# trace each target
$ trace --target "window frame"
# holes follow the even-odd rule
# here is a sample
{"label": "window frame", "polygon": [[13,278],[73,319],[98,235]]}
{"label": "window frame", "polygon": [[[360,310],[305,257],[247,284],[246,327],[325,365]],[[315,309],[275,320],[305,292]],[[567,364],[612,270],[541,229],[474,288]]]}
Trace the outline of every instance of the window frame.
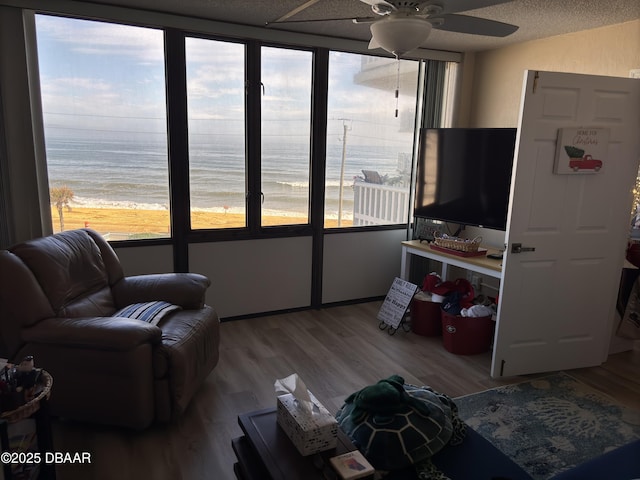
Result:
{"label": "window frame", "polygon": [[[424,105],[427,99],[425,95],[425,61],[411,58],[401,58],[400,61],[418,61],[416,76],[415,95],[415,101],[411,150],[412,161],[409,179],[410,184],[407,193],[407,209],[404,213],[405,217],[405,222],[399,223],[392,223],[365,225],[331,226],[333,227],[324,226],[325,219],[323,219],[323,226],[326,234],[362,231],[396,230],[408,227],[411,222],[413,207],[413,187],[415,171],[415,160],[417,153],[419,141],[419,130],[422,125],[424,116]],[[343,53],[362,57],[383,58],[393,60],[389,56],[383,55],[377,55],[370,53],[355,52],[343,50],[330,49],[328,52],[330,61],[332,52]],[[355,210],[352,215],[355,221]],[[326,205],[326,197],[322,202]],[[388,95],[393,95],[391,90]],[[326,176],[324,181],[326,185]]]}
{"label": "window frame", "polygon": [[[410,212],[407,212],[408,222],[398,224],[337,227],[324,228],[324,205],[326,157],[327,99],[329,59],[330,52],[367,54],[357,49],[311,46],[302,44],[210,33],[188,28],[138,22],[131,19],[124,20],[38,10],[36,14],[100,21],[108,23],[156,28],[164,31],[165,65],[165,81],[167,108],[167,126],[171,232],[169,238],[122,240],[110,242],[117,247],[173,244],[180,253],[176,254],[175,265],[186,265],[186,246],[190,243],[299,236],[314,236],[348,232],[394,230],[410,228]],[[185,41],[187,37],[200,38],[226,42],[241,43],[245,45],[246,133],[245,143],[247,172],[247,226],[241,228],[192,230],[190,223],[189,172],[188,157],[188,131],[182,125],[186,125],[186,62]],[[308,224],[261,226],[260,194],[252,194],[260,191],[261,181],[260,160],[261,156],[260,61],[260,49],[264,47],[289,48],[312,52],[312,79],[311,148],[309,188],[310,210]],[[416,118],[428,99],[423,96],[421,104],[417,103]],[[406,57],[424,64],[425,59]],[[443,62],[455,62],[455,60],[443,58]]]}
{"label": "window frame", "polygon": [[[308,180],[309,186],[307,191],[308,197],[307,222],[279,225],[262,225],[262,205],[260,209],[260,225],[261,229],[272,229],[282,227],[295,227],[306,226],[312,223],[312,197],[313,185],[312,181],[313,159],[313,140],[314,98],[317,94],[314,88],[314,73],[316,70],[316,61],[317,51],[311,48],[286,45],[280,45],[261,42],[259,55],[260,61],[260,94],[264,95],[265,86],[262,77],[262,50],[266,48],[285,50],[291,50],[303,52],[307,52],[311,54],[311,70],[310,85],[311,85],[309,102],[310,108],[309,122],[308,155]],[[261,131],[260,139],[260,167],[259,171],[260,183],[260,187],[262,190],[262,145],[263,139]],[[262,129],[262,99],[261,97],[260,123]]]}
{"label": "window frame", "polygon": [[[162,36],[162,48],[166,50],[166,33],[168,29],[162,26],[101,18],[41,10],[23,11],[25,23],[29,23],[29,33],[33,35],[33,41],[26,40],[27,45],[33,48],[33,70],[28,73],[31,77],[35,72],[38,86],[36,90],[38,96],[39,116],[37,127],[38,133],[42,140],[42,149],[43,155],[36,160],[37,168],[41,170],[42,185],[44,191],[40,191],[40,204],[42,209],[52,207],[49,196],[52,186],[47,172],[48,168],[46,153],[46,134],[44,124],[44,113],[42,107],[41,80],[38,62],[38,42],[36,22],[37,15],[112,25],[157,31]],[[111,244],[128,245],[126,244],[146,245],[170,244],[173,234],[170,230],[169,235],[155,238],[151,237],[123,240],[109,240]],[[52,228],[56,222],[56,218],[51,218],[48,212],[41,212],[41,222]],[[167,199],[171,205],[171,194],[170,171],[167,167],[168,181],[167,185],[168,195]],[[165,118],[168,125],[168,111],[166,105],[170,101],[165,89]],[[166,69],[166,53],[163,63],[165,82],[168,77]],[[165,132],[167,144],[167,161],[169,158],[168,132]],[[171,222],[172,209],[170,205],[169,212],[169,221]],[[130,232],[135,235],[140,232]]]}
{"label": "window frame", "polygon": [[[312,71],[316,71],[317,49],[264,42],[257,40],[233,40],[215,35],[195,34],[185,31],[183,38],[190,37],[245,44],[245,151],[246,173],[246,227],[192,229],[190,223],[190,210],[188,214],[188,229],[183,227],[183,233],[190,243],[268,238],[278,238],[313,235],[311,205],[309,215],[310,221],[306,224],[298,224],[261,226],[261,157],[262,153],[261,142],[262,85],[261,80],[261,58],[260,54],[262,47],[285,48],[312,52]],[[310,167],[310,206],[314,201],[312,174],[314,162],[313,133],[313,126],[316,121],[314,110],[316,91],[314,78],[312,78],[311,150]],[[179,222],[180,218],[172,219]]]}

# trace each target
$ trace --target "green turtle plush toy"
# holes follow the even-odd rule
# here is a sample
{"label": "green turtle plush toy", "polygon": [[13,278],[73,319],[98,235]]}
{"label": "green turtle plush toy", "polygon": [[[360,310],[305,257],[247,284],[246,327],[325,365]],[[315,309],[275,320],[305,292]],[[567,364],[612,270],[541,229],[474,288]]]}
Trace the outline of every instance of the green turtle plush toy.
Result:
{"label": "green turtle plush toy", "polygon": [[446,446],[460,444],[465,437],[465,423],[459,418],[456,405],[447,395],[439,393],[428,387],[422,387],[406,384],[401,376],[395,375],[378,382],[350,395],[337,413],[336,418],[341,428],[350,438],[355,445],[378,471],[390,471],[415,466],[419,479],[442,480],[448,478],[434,467],[430,460],[432,456]]}

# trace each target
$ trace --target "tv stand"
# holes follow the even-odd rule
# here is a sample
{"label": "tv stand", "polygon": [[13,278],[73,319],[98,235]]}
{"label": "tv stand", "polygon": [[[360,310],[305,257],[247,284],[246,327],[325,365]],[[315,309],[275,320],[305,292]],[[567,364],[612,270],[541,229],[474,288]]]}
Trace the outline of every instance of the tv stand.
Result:
{"label": "tv stand", "polygon": [[[447,280],[448,268],[450,265],[469,270],[491,277],[502,279],[502,259],[491,259],[486,256],[466,257],[462,257],[431,249],[429,244],[423,243],[420,240],[402,241],[401,278],[405,280],[409,280],[410,272],[410,259],[411,255],[416,255],[438,261],[442,263],[441,279]],[[497,254],[501,252],[496,249],[488,249],[486,254]]]}

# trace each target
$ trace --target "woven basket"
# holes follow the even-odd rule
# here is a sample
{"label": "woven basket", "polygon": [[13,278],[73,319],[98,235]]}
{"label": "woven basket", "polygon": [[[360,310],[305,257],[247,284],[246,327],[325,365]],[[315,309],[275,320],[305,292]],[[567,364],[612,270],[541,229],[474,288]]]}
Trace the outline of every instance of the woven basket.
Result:
{"label": "woven basket", "polygon": [[434,238],[434,244],[440,247],[463,252],[477,252],[483,237],[478,236],[472,239],[465,239],[437,233]]}
{"label": "woven basket", "polygon": [[28,418],[40,408],[40,404],[43,399],[48,399],[50,395],[53,379],[51,375],[44,370],[42,370],[39,378],[34,397],[22,405],[12,410],[0,413],[0,418],[12,423]]}

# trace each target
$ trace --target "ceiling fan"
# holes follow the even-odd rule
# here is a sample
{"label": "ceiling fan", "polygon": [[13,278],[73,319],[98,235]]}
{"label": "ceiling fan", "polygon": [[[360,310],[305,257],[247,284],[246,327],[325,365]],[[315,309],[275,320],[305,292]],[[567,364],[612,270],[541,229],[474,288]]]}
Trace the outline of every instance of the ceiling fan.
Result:
{"label": "ceiling fan", "polygon": [[[351,18],[354,23],[369,23],[372,36],[369,49],[382,48],[398,57],[422,45],[433,29],[462,33],[500,37],[508,36],[517,30],[518,26],[492,20],[457,13],[509,2],[514,0],[434,0],[412,1],[386,0],[359,0],[364,3],[370,5],[375,16]],[[311,0],[276,21],[267,24],[344,20],[339,18],[307,20],[289,20],[290,17],[315,3],[319,0]]]}

